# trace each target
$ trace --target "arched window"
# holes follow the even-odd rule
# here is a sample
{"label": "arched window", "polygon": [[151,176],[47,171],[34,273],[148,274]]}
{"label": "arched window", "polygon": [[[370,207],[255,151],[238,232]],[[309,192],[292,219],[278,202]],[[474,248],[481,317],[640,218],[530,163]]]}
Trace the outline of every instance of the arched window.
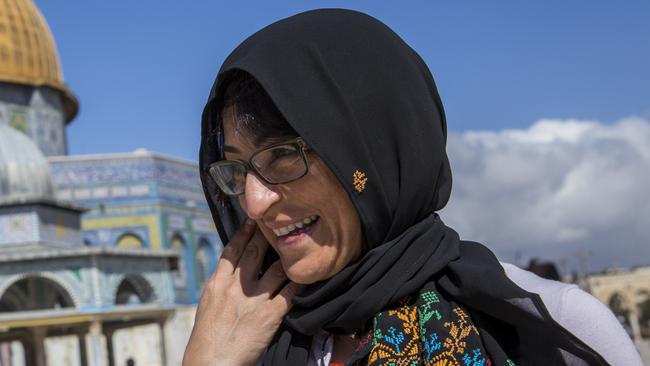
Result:
{"label": "arched window", "polygon": [[120,248],[143,248],[144,244],[143,240],[135,234],[131,233],[126,233],[119,237],[115,245]]}
{"label": "arched window", "polygon": [[0,312],[23,311],[35,310],[56,309],[75,306],[71,296],[63,286],[53,280],[47,278],[36,276],[22,279],[9,286],[0,299]]}
{"label": "arched window", "polygon": [[132,274],[126,276],[119,284],[115,297],[115,305],[125,305],[142,304],[151,302],[155,299],[153,288],[146,279],[139,275]]}

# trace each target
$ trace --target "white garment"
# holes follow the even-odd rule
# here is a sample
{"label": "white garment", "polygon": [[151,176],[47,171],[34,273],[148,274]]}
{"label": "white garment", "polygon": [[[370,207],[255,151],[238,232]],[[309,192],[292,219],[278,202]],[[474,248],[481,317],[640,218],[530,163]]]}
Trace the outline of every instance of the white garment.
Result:
{"label": "white garment", "polygon": [[601,355],[609,363],[613,366],[643,366],[643,362],[632,341],[612,312],[600,301],[575,285],[544,279],[530,272],[507,263],[501,263],[508,277],[524,290],[539,294],[553,319]]}
{"label": "white garment", "polygon": [[[539,294],[541,298],[553,319],[596,351],[609,363],[613,366],[644,366],[641,359],[631,340],[621,325],[610,310],[597,299],[575,285],[544,279],[534,274],[507,263],[501,263],[507,276],[515,283],[526,291]],[[333,345],[333,337],[329,337],[326,332],[322,331],[313,338],[308,366],[328,366],[331,360]]]}

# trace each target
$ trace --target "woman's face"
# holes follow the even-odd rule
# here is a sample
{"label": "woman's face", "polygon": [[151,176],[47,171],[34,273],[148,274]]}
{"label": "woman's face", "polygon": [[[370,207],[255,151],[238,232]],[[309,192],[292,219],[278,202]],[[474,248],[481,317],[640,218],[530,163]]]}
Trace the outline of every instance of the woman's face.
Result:
{"label": "woman's face", "polygon": [[[313,151],[307,151],[307,157],[309,168],[307,175],[295,181],[285,184],[271,185],[266,183],[254,174],[248,173],[246,180],[245,193],[239,197],[241,206],[250,218],[256,221],[263,235],[279,255],[283,267],[289,279],[299,284],[309,284],[331,277],[360,255],[362,250],[362,234],[359,216],[348,195],[332,172]],[[253,153],[266,145],[256,146],[248,133],[238,128],[234,118],[234,107],[228,107],[223,111],[224,149],[226,159],[248,161]],[[282,235],[286,230],[291,229],[290,225],[294,225],[295,231]]]}

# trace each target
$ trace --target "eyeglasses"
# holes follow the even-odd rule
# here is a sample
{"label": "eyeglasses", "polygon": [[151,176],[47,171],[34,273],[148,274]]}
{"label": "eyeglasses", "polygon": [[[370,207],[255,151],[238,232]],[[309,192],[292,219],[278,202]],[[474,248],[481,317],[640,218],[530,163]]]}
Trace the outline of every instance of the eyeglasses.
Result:
{"label": "eyeglasses", "polygon": [[308,166],[305,151],[308,148],[302,137],[293,139],[268,146],[255,152],[248,161],[234,160],[223,160],[212,163],[208,167],[208,173],[225,195],[236,196],[244,194],[247,172],[252,171],[265,182],[272,185],[292,182],[306,175],[308,171]]}

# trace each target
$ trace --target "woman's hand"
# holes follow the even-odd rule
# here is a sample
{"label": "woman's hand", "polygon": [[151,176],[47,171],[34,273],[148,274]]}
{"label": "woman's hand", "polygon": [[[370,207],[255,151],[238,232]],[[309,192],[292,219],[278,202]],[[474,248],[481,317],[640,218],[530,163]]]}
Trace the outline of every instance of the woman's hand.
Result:
{"label": "woman's hand", "polygon": [[198,306],[193,329],[183,359],[183,366],[254,365],[264,352],[281,323],[283,316],[290,310],[292,297],[299,290],[299,285],[292,283],[285,284],[288,280],[278,260],[272,265],[261,278],[257,279],[268,244],[252,220],[248,219],[244,225],[238,230],[224,250],[216,270],[206,283]]}

